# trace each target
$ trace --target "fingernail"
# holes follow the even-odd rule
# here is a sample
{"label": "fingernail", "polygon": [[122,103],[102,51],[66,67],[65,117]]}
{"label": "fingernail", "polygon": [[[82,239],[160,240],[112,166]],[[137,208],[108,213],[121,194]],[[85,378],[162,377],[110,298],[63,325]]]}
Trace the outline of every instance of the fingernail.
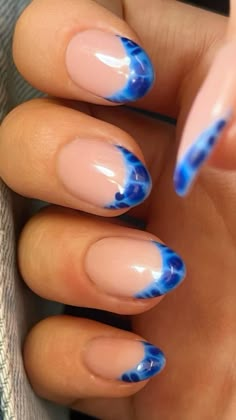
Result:
{"label": "fingernail", "polygon": [[147,342],[120,338],[115,338],[99,337],[90,341],[85,349],[84,358],[85,363],[88,369],[97,376],[110,380],[119,380],[125,382],[137,382],[149,379],[160,372],[165,367],[165,357],[162,351]]}
{"label": "fingernail", "polygon": [[121,146],[111,144],[103,141],[93,140],[77,139],[63,147],[60,152],[58,158],[58,175],[65,187],[71,194],[88,203],[95,206],[110,209],[119,209],[132,207],[142,202],[149,195],[151,188],[151,179],[149,174],[143,163],[131,152]]}
{"label": "fingernail", "polygon": [[121,297],[133,297],[139,299],[146,299],[160,296],[169,292],[178,286],[185,276],[185,267],[180,257],[173,251],[164,245],[158,242],[124,237],[108,237],[95,242],[88,250],[85,259],[85,271],[93,283],[100,289],[111,295]]}
{"label": "fingernail", "polygon": [[106,32],[91,29],[76,34],[69,43],[66,53],[66,66],[70,77],[77,85],[93,94],[111,101],[119,103],[136,100],[142,97],[149,91],[153,84],[154,80],[154,72],[152,64],[146,52],[138,45],[134,42],[126,38]]}
{"label": "fingernail", "polygon": [[202,166],[211,154],[215,146],[220,139],[224,130],[232,118],[232,112],[235,101],[236,84],[234,58],[236,55],[236,43],[231,43],[223,47],[217,55],[214,61],[206,79],[201,88],[195,100],[186,123],[180,145],[174,177],[175,190],[180,196],[184,196],[189,190],[193,182],[197,176]]}

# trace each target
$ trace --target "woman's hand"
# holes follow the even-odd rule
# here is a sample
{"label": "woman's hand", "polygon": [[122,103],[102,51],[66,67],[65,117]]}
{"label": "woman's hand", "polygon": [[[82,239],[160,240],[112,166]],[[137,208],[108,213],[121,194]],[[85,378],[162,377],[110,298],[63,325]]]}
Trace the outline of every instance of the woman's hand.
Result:
{"label": "woman's hand", "polygon": [[[131,0],[123,2],[124,21],[92,0],[34,0],[17,23],[14,44],[15,63],[28,82],[50,95],[62,99],[39,99],[22,105],[10,113],[1,126],[0,159],[1,176],[12,189],[23,195],[41,199],[64,207],[49,207],[31,220],[22,233],[19,248],[19,263],[22,276],[30,288],[43,297],[72,305],[100,308],[121,314],[132,315],[134,333],[126,332],[83,319],[61,316],[45,319],[30,332],[25,345],[25,365],[34,390],[41,396],[82,410],[106,420],[130,419],[191,420],[206,419],[233,420],[235,400],[234,357],[236,347],[234,332],[236,320],[235,301],[236,285],[234,278],[236,263],[235,172],[217,169],[235,169],[234,120],[231,113],[227,114],[227,125],[218,130],[214,138],[220,140],[188,197],[183,200],[175,194],[172,180],[180,135],[191,105],[213,59],[226,36],[226,18],[168,0]],[[117,34],[143,45],[151,56],[157,76],[153,89],[134,106],[178,118],[177,133],[174,126],[124,108],[104,107],[112,103],[134,98],[135,89],[124,92],[124,81],[114,65],[104,77],[96,60],[105,60],[97,48],[119,48]],[[178,181],[188,161],[189,148],[212,123],[212,103],[201,106],[197,102],[192,110],[198,114],[200,131],[190,135],[193,124],[189,118],[181,140],[175,177],[175,188],[182,194]],[[122,214],[130,208],[129,215],[145,220],[147,231],[143,232],[125,227],[110,217]],[[177,286],[183,278],[185,270],[180,258],[160,245],[159,238],[184,258],[188,274],[185,282],[161,301],[162,296]],[[146,55],[142,55],[148,76],[148,84],[143,84],[140,68],[136,79],[142,82],[139,97],[151,87],[152,71]],[[225,104],[225,79],[222,73],[222,85],[216,84],[212,101],[218,105]],[[143,388],[148,378],[164,367],[164,356],[157,348],[143,344],[143,338],[163,349],[167,359],[166,369]],[[103,2],[118,15],[122,9],[119,2]],[[132,171],[136,171],[135,184],[128,188]],[[195,175],[187,173],[188,189]],[[127,196],[115,195],[121,187]],[[234,31],[232,23],[227,36],[231,37]],[[204,157],[194,169],[199,169],[206,157],[205,153]],[[87,215],[70,209],[81,210],[94,215]],[[151,194],[149,171],[153,182]],[[202,145],[196,157],[202,156]],[[205,128],[201,126],[203,120],[208,124]],[[128,64],[126,77],[130,77]],[[201,112],[208,117],[202,119]],[[88,61],[92,50],[93,58]]]}

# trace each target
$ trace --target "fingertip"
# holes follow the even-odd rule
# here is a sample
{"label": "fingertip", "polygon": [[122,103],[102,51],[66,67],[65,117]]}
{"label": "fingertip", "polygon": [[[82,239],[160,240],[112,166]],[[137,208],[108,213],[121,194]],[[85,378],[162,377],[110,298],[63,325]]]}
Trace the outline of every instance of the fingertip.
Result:
{"label": "fingertip", "polygon": [[32,386],[38,395],[56,402],[69,405],[80,398],[129,397],[144,387],[149,379],[161,372],[165,365],[165,356],[161,350],[132,333],[124,331],[89,320],[60,315],[43,320],[32,329],[25,342],[24,351],[24,360],[27,373]]}
{"label": "fingertip", "polygon": [[148,54],[139,43],[136,35],[125,21],[96,2],[88,0],[69,0],[60,0],[60,8],[57,0],[36,0],[27,7],[21,16],[16,26],[13,44],[13,54],[16,65],[23,76],[34,86],[40,90],[55,96],[101,104],[117,104],[136,100],[147,94],[154,82],[154,69]]}
{"label": "fingertip", "polygon": [[232,142],[230,145],[230,137],[232,139],[232,123],[235,116],[235,100],[236,82],[234,68],[235,63],[236,43],[233,41],[224,44],[217,53],[207,76],[196,97],[191,109],[184,128],[180,143],[174,177],[174,184],[177,194],[184,197],[188,192],[198,176],[201,169],[207,161],[211,166],[220,167],[224,169],[235,166],[234,161],[230,156],[232,149]]}
{"label": "fingertip", "polygon": [[96,29],[89,29],[85,31],[76,33],[70,41],[66,51],[66,65],[68,73],[72,80],[86,91],[111,102],[119,104],[137,100],[145,96],[154,84],[155,75],[153,66],[149,57],[142,47],[130,39],[120,35],[103,31]]}
{"label": "fingertip", "polygon": [[126,132],[113,125],[66,107],[59,102],[52,102],[42,99],[32,101],[27,104],[21,105],[6,118],[1,128],[0,156],[1,166],[1,175],[6,184],[15,191],[25,196],[32,197],[48,202],[85,211],[102,216],[113,217],[120,215],[147,199],[151,191],[152,181],[140,148],[133,138]]}
{"label": "fingertip", "polygon": [[188,148],[186,153],[178,160],[175,168],[173,180],[176,193],[181,197],[185,197],[190,192],[191,188],[198,176],[202,167],[207,161],[207,166],[224,171],[234,171],[236,168],[236,145],[235,141],[236,135],[236,121],[233,112],[229,112],[223,119],[218,120],[205,130],[201,134],[192,146]]}

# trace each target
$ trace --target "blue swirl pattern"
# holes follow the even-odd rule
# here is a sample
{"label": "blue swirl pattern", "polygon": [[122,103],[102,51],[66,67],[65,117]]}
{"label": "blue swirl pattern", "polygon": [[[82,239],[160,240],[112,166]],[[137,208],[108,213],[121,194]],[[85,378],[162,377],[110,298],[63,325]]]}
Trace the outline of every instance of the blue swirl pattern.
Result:
{"label": "blue swirl pattern", "polygon": [[128,208],[136,205],[140,203],[149,195],[152,185],[150,176],[147,170],[141,161],[131,152],[121,146],[114,146],[119,150],[123,157],[126,170],[126,177],[122,191],[118,191],[114,197],[114,201],[105,206],[105,208],[110,209],[117,209]]}
{"label": "blue swirl pattern", "polygon": [[175,288],[181,283],[185,276],[186,272],[185,266],[181,258],[172,250],[163,244],[153,241],[153,245],[157,247],[158,251],[161,253],[162,261],[162,268],[158,271],[152,271],[152,278],[149,285],[144,289],[137,293],[136,293],[134,297],[140,299],[147,299],[156,297],[160,296],[169,292]]}
{"label": "blue swirl pattern", "polygon": [[218,120],[205,130],[200,135],[191,147],[187,151],[181,160],[177,163],[174,175],[174,184],[176,192],[180,196],[185,196],[197,175],[199,171],[203,164],[209,156],[212,151],[222,132],[228,122],[230,118],[232,113],[228,112],[226,117]]}
{"label": "blue swirl pattern", "polygon": [[149,343],[144,341],[140,341],[144,347],[144,357],[142,361],[136,366],[132,369],[124,373],[119,379],[125,382],[137,382],[149,379],[158,373],[164,368],[166,360],[164,355],[162,351]]}
{"label": "blue swirl pattern", "polygon": [[129,68],[130,66],[130,72],[128,80],[125,86],[120,90],[116,92],[112,95],[105,98],[108,100],[114,102],[120,103],[124,103],[130,101],[134,101],[144,96],[151,88],[154,82],[155,77],[154,74],[154,70],[150,59],[144,50],[138,45],[134,42],[124,37],[117,36],[120,40],[123,46],[130,61]]}

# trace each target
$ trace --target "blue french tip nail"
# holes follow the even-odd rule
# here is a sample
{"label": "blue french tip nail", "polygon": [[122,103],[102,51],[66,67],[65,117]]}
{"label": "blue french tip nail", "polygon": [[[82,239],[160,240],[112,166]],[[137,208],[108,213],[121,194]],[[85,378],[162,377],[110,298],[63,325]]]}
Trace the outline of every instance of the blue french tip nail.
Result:
{"label": "blue french tip nail", "polygon": [[124,184],[120,190],[116,194],[112,202],[105,206],[105,208],[110,209],[123,209],[135,206],[139,204],[145,200],[148,196],[151,190],[152,185],[151,178],[149,173],[141,161],[131,152],[121,146],[115,146],[121,154],[123,158],[124,162],[126,175],[125,179]]}
{"label": "blue french tip nail", "polygon": [[163,244],[153,241],[153,245],[157,248],[157,251],[161,254],[162,262],[162,266],[160,270],[152,270],[152,278],[149,285],[144,289],[138,292],[134,297],[138,299],[148,299],[156,297],[161,296],[168,293],[177,287],[183,280],[186,274],[185,266],[181,258],[172,250]]}
{"label": "blue french tip nail", "polygon": [[144,96],[151,88],[153,84],[155,79],[155,75],[154,71],[153,66],[150,59],[144,50],[137,44],[131,40],[124,37],[117,36],[122,44],[125,50],[127,57],[129,60],[129,70],[130,68],[128,79],[126,84],[123,88],[116,92],[112,95],[105,98],[110,101],[119,103],[123,103],[136,100]]}
{"label": "blue french tip nail", "polygon": [[216,121],[204,131],[200,135],[191,147],[187,151],[177,164],[174,175],[174,185],[176,193],[180,196],[185,196],[188,192],[190,188],[198,174],[200,169],[204,163],[210,155],[220,136],[223,130],[228,122],[230,118],[232,113],[230,111],[225,118],[221,118]]}
{"label": "blue french tip nail", "polygon": [[136,366],[132,369],[124,373],[120,378],[122,381],[131,383],[134,382],[138,382],[143,381],[149,379],[160,372],[164,368],[166,361],[165,357],[162,351],[156,347],[149,343],[144,341],[140,341],[144,348],[144,357],[142,361]]}

